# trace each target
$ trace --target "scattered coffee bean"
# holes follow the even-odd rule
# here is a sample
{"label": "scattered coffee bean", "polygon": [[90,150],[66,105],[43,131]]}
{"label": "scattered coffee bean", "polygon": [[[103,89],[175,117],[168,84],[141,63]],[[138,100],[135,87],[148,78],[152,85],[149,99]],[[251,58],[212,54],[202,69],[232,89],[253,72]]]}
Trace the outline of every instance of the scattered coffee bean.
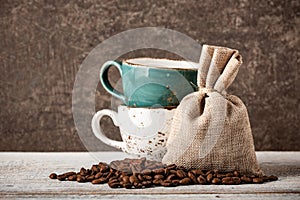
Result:
{"label": "scattered coffee bean", "polygon": [[233,173],[228,173],[224,176],[229,177],[233,177],[234,176]]}
{"label": "scattered coffee bean", "polygon": [[94,178],[97,179],[101,177],[102,175],[101,171],[100,173],[99,171],[95,176]]}
{"label": "scattered coffee bean", "polygon": [[57,179],[57,174],[55,173],[51,173],[49,176],[50,179]]}
{"label": "scattered coffee bean", "polygon": [[222,181],[218,178],[213,178],[211,182],[213,184],[220,184],[221,182]]}
{"label": "scattered coffee bean", "polygon": [[65,181],[67,177],[66,178],[65,174],[60,174],[62,175],[58,175],[57,178],[59,181]]}
{"label": "scattered coffee bean", "polygon": [[178,177],[174,174],[169,174],[171,175],[167,176],[167,180],[177,179],[176,178]]}
{"label": "scattered coffee bean", "polygon": [[86,178],[82,176],[78,176],[76,180],[78,182],[85,182],[86,180]]}
{"label": "scattered coffee bean", "polygon": [[175,186],[179,185],[180,184],[180,180],[174,179],[176,180],[172,180],[172,184]]}
{"label": "scattered coffee bean", "polygon": [[194,169],[190,171],[196,176],[203,175],[204,176],[205,175],[201,169]]}
{"label": "scattered coffee bean", "polygon": [[187,177],[186,171],[185,173],[183,170],[179,169],[178,171],[177,169],[176,175],[181,179],[182,179],[186,177]]}
{"label": "scattered coffee bean", "polygon": [[187,170],[181,166],[177,166],[174,164],[166,166],[159,162],[148,160],[144,158],[138,159],[127,159],[113,161],[109,164],[101,162],[97,165],[93,165],[90,169],[81,168],[79,172],[68,172],[61,174],[51,173],[49,176],[50,179],[57,179],[61,181],[91,182],[93,184],[102,184],[107,183],[112,188],[122,188],[131,189],[148,188],[154,186],[174,187],[180,185],[203,184],[223,184],[227,185],[246,184],[255,184],[278,180],[278,177],[273,175],[267,176],[243,175],[237,170],[230,172],[221,172],[217,170],[209,170],[195,169]]}
{"label": "scattered coffee bean", "polygon": [[131,189],[132,188],[132,184],[130,183],[125,183],[124,182],[123,187],[127,189]]}
{"label": "scattered coffee bean", "polygon": [[154,179],[158,180],[162,179],[160,180],[164,179],[164,176],[160,174],[158,174],[154,176]]}
{"label": "scattered coffee bean", "polygon": [[222,183],[228,185],[233,185],[240,184],[241,183],[241,179],[238,177],[226,177],[222,179]]}
{"label": "scattered coffee bean", "polygon": [[188,177],[191,179],[194,184],[197,184],[197,179],[195,175],[190,171],[188,173]]}
{"label": "scattered coffee bean", "polygon": [[152,180],[152,176],[148,175],[144,175],[144,179],[148,181],[151,181]]}
{"label": "scattered coffee bean", "polygon": [[153,184],[159,186],[161,184],[162,180],[163,179],[154,179],[152,182]]}
{"label": "scattered coffee bean", "polygon": [[164,180],[166,181],[162,181],[161,184],[162,186],[166,187],[170,187],[174,186],[171,180]]}
{"label": "scattered coffee bean", "polygon": [[139,182],[138,178],[134,175],[133,175],[129,177],[129,180],[131,184],[138,183]]}
{"label": "scattered coffee bean", "polygon": [[254,178],[253,178],[252,182],[253,180],[253,183],[259,183],[257,184],[262,183],[264,182],[263,179],[263,178],[258,177]]}
{"label": "scattered coffee bean", "polygon": [[249,183],[252,183],[252,179],[251,178],[244,175],[244,176],[241,177],[242,184],[243,183],[247,183],[245,184]]}
{"label": "scattered coffee bean", "polygon": [[201,184],[206,184],[207,182],[205,178],[201,175],[197,178],[198,183]]}
{"label": "scattered coffee bean", "polygon": [[180,184],[185,185],[191,184],[192,180],[190,178],[186,177],[187,178],[183,178],[183,179],[179,181]]}
{"label": "scattered coffee bean", "polygon": [[209,173],[206,178],[207,182],[211,183],[211,182],[213,178],[213,174],[211,173]]}
{"label": "scattered coffee bean", "polygon": [[70,181],[76,181],[77,177],[77,175],[75,174],[73,175],[68,177],[67,180]]}
{"label": "scattered coffee bean", "polygon": [[94,179],[92,182],[92,184],[102,184],[106,182],[106,178],[100,178],[98,179]]}
{"label": "scattered coffee bean", "polygon": [[240,174],[239,173],[236,169],[233,173],[233,174],[235,177],[239,177]]}
{"label": "scattered coffee bean", "polygon": [[164,174],[165,170],[164,172],[164,168],[159,168],[161,169],[157,169],[152,172],[155,174]]}
{"label": "scattered coffee bean", "polygon": [[269,181],[277,181],[278,179],[278,177],[273,175],[272,175],[270,176],[269,177]]}

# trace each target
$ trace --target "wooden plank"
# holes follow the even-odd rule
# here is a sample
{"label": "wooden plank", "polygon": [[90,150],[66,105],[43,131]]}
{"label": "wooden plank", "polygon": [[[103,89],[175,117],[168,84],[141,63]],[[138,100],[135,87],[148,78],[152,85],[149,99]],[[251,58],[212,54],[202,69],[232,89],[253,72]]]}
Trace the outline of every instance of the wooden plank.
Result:
{"label": "wooden plank", "polygon": [[157,195],[158,194],[150,195],[123,194],[121,198],[120,195],[93,195],[95,194],[87,195],[63,195],[59,194],[51,196],[47,195],[39,194],[35,194],[31,195],[5,195],[1,197],[8,199],[9,198],[18,199],[33,198],[46,199],[50,198],[63,199],[101,199],[101,200],[106,199],[124,199],[124,200],[128,199],[132,200],[151,199],[167,200],[182,199],[204,199],[208,200],[213,199],[227,199],[231,200],[233,199],[254,200],[262,199],[265,200],[280,200],[284,199],[295,200],[299,200],[300,196],[299,194],[183,194],[177,195],[179,194]]}
{"label": "wooden plank", "polygon": [[232,196],[238,196],[248,199],[260,198],[262,196],[266,199],[273,196],[279,199],[288,198],[299,198],[300,190],[300,152],[258,152],[257,155],[262,168],[267,174],[274,174],[279,176],[279,181],[256,185],[234,185],[230,186],[220,185],[201,185],[183,186],[172,188],[164,188],[160,187],[138,190],[112,189],[105,185],[93,185],[89,183],[63,182],[49,179],[48,175],[52,172],[62,173],[68,171],[77,171],[83,166],[87,168],[100,161],[109,162],[116,159],[122,159],[129,156],[120,152],[81,153],[9,153],[2,152],[0,155],[0,196],[4,198],[21,198],[25,197],[48,198],[71,198],[78,195],[83,198],[92,198],[102,194],[106,198],[111,198],[115,195],[121,195],[129,199],[134,199],[135,195],[145,195],[152,198],[162,198],[180,195],[183,197],[196,197],[215,198],[215,196],[221,196],[225,198],[232,198]]}

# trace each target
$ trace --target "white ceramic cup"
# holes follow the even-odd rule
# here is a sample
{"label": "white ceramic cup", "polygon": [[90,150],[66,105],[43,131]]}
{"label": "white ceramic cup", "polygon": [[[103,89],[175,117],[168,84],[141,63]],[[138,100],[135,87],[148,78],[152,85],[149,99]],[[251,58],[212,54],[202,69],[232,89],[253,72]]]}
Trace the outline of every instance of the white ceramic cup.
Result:
{"label": "white ceramic cup", "polygon": [[[161,161],[163,157],[166,152],[166,143],[169,133],[171,123],[174,115],[175,109],[157,108],[128,107],[123,105],[118,107],[118,113],[112,110],[106,109],[98,111],[93,117],[91,125],[92,125],[92,130],[96,137],[106,144],[122,150],[127,153],[136,156],[154,160]],[[112,120],[115,126],[119,126],[121,135],[123,141],[119,141],[113,140],[107,137],[100,126],[100,119],[105,116],[109,116]]]}

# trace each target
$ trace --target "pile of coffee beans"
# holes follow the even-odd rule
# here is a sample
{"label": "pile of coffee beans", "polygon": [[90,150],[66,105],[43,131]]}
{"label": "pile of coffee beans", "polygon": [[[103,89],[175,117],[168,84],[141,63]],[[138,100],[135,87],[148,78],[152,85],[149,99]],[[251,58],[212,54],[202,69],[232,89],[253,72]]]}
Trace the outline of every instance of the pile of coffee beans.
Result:
{"label": "pile of coffee beans", "polygon": [[222,173],[215,170],[206,171],[208,170],[195,169],[187,170],[183,167],[174,164],[166,166],[159,162],[147,160],[145,158],[137,159],[127,159],[113,161],[109,164],[101,162],[96,165],[92,165],[91,169],[81,168],[79,172],[68,172],[58,175],[54,173],[50,174],[50,179],[57,179],[61,181],[91,182],[93,184],[102,184],[107,183],[112,188],[125,188],[129,189],[136,188],[146,188],[154,186],[174,187],[180,185],[205,184],[223,184],[227,185],[242,184],[249,184],[253,183],[256,184],[278,180],[278,177],[273,175],[269,176],[253,176],[255,175],[247,176],[241,174],[237,171]]}

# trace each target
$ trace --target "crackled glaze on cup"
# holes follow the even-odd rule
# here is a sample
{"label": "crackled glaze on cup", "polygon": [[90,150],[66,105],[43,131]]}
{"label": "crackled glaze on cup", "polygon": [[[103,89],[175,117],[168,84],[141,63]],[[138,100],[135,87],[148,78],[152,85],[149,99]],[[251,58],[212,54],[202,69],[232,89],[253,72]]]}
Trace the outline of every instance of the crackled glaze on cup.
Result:
{"label": "crackled glaze on cup", "polygon": [[[169,132],[175,109],[157,108],[135,108],[124,106],[118,106],[118,112],[106,109],[99,111],[95,114],[92,120],[92,128],[95,136],[103,142],[109,145],[119,149],[129,154],[141,157],[145,157],[149,159],[161,161],[162,158],[166,152],[166,142],[169,136]],[[112,120],[114,124],[120,128],[121,137],[123,141],[116,141],[108,138],[103,132],[99,124],[100,121],[103,116],[109,116]]]}

